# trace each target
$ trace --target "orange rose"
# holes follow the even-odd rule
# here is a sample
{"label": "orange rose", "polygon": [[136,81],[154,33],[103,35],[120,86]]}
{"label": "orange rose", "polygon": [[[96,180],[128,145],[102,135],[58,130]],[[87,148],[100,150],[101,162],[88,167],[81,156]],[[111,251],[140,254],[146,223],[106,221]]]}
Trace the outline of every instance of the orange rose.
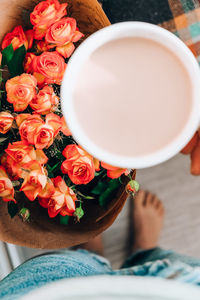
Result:
{"label": "orange rose", "polygon": [[128,175],[129,173],[128,169],[118,168],[120,167],[114,167],[103,162],[101,162],[101,166],[105,169],[107,170],[107,175],[108,177],[113,179],[118,178],[123,174]]}
{"label": "orange rose", "polygon": [[44,124],[44,122],[41,117],[40,115],[22,114],[21,114],[16,117],[16,122],[19,128],[19,132],[22,140],[28,144],[34,144],[34,136],[36,128],[37,127]]}
{"label": "orange rose", "polygon": [[63,18],[55,23],[51,25],[51,26],[47,31],[45,38],[46,42],[48,43],[53,47],[57,47],[55,50],[66,58],[70,57],[76,47],[73,44],[73,42],[77,42],[80,38],[84,36],[82,33],[77,30],[76,20],[73,18]]}
{"label": "orange rose", "polygon": [[94,164],[93,157],[88,154],[88,153],[78,146],[76,145],[68,145],[64,150],[62,154],[66,157],[66,159],[62,164],[61,169],[64,174],[68,174],[68,175],[73,183],[78,185],[82,184],[86,184],[88,183],[94,178],[95,174],[95,168]]}
{"label": "orange rose", "polygon": [[33,32],[31,31],[24,32],[22,26],[16,26],[13,31],[7,34],[6,35],[2,43],[2,50],[11,44],[12,44],[14,51],[24,45],[26,49],[31,48],[33,43]]}
{"label": "orange rose", "polygon": [[61,128],[61,124],[60,117],[54,114],[48,114],[46,118],[46,123],[37,127],[34,133],[34,144],[37,149],[42,149],[50,147],[53,143],[55,136],[57,135]]}
{"label": "orange rose", "polygon": [[12,171],[13,172],[8,172],[11,173],[13,177],[14,176],[20,176],[22,171],[21,168],[26,164],[34,160],[34,161],[38,161],[39,164],[42,165],[47,163],[48,159],[42,150],[35,150],[33,146],[27,145],[22,141],[18,141],[20,142],[14,142],[13,144],[9,144],[6,150],[5,151],[7,154],[7,163],[9,168],[9,165]]}
{"label": "orange rose", "polygon": [[62,125],[61,118],[57,115],[53,113],[51,113],[47,115],[46,118],[46,124],[51,126],[53,128],[54,132],[54,136],[56,136],[59,132],[61,129]]}
{"label": "orange rose", "polygon": [[47,182],[47,177],[42,166],[36,161],[30,161],[30,162],[24,165],[23,168],[23,172],[21,173],[21,177],[25,179],[19,191],[23,191],[26,196],[30,201],[34,201],[35,199],[42,190],[46,188]]}
{"label": "orange rose", "polygon": [[60,118],[59,116],[52,113],[51,113],[46,116],[46,122],[45,122],[41,119],[40,115],[21,114],[16,117],[16,122],[19,127],[19,131],[22,139],[23,140],[29,144],[33,144],[38,149],[42,149],[47,148],[52,144],[55,137],[57,135],[61,128],[61,123]]}
{"label": "orange rose", "polygon": [[40,90],[36,97],[30,102],[30,105],[31,107],[35,112],[36,113],[43,115],[47,114],[56,110],[57,107],[59,102],[59,98],[55,95],[54,90],[53,88],[49,86],[45,86],[42,90]]}
{"label": "orange rose", "polygon": [[100,171],[100,161],[98,159],[94,158],[93,159],[94,165],[95,167],[95,171]]}
{"label": "orange rose", "polygon": [[42,207],[48,208],[48,213],[51,218],[55,217],[59,213],[63,216],[73,216],[74,213],[76,208],[75,203],[77,199],[75,193],[68,187],[63,179],[59,176],[57,177],[52,179],[53,183],[54,183],[55,191],[53,195],[48,199],[49,198],[39,198],[39,202]]}
{"label": "orange rose", "polygon": [[20,177],[16,174],[18,173],[14,173],[13,168],[13,162],[14,162],[12,158],[8,155],[5,152],[1,157],[1,164],[5,169],[7,173],[11,179],[12,180],[16,180]]}
{"label": "orange rose", "polygon": [[42,165],[46,164],[48,162],[48,158],[43,151],[44,150],[36,149],[35,152],[35,160],[38,161],[39,164]]}
{"label": "orange rose", "polygon": [[38,4],[34,9],[30,16],[30,20],[32,24],[33,26],[34,24],[35,35],[35,39],[41,39],[44,37],[47,30],[52,24],[59,20],[65,15],[67,14],[66,7],[67,7],[67,3],[60,4],[58,0],[46,0],[48,1],[43,1]]}
{"label": "orange rose", "polygon": [[29,103],[36,95],[36,88],[37,82],[33,75],[23,73],[25,74],[21,75],[8,80],[6,83],[7,99],[8,102],[13,104],[14,107],[14,111],[22,111],[26,109]]}
{"label": "orange rose", "polygon": [[[12,167],[13,161],[12,159],[12,163],[8,162],[8,156],[5,152],[1,157],[1,164],[5,169],[9,176],[13,178],[13,176],[14,178],[16,174],[13,174]],[[17,180],[17,177],[16,178]]]}
{"label": "orange rose", "polygon": [[36,41],[36,45],[38,52],[44,52],[49,50],[50,48],[50,47],[45,41],[41,40],[42,41]]}
{"label": "orange rose", "polygon": [[56,47],[56,51],[65,58],[69,58],[72,54],[74,52],[75,48],[74,44],[71,42],[61,47]]}
{"label": "orange rose", "polygon": [[71,136],[72,134],[67,125],[65,121],[64,117],[61,118],[62,126],[61,130],[63,134],[67,136]]}
{"label": "orange rose", "polygon": [[54,131],[52,127],[44,124],[36,128],[35,132],[34,143],[35,147],[39,149],[49,148],[53,143],[54,137]]}
{"label": "orange rose", "polygon": [[2,53],[0,51],[0,66],[2,62]]}
{"label": "orange rose", "polygon": [[4,168],[5,167],[0,166],[0,196],[2,199],[2,200],[7,202],[12,201],[16,203],[16,200],[14,198],[14,189],[11,181],[8,177]]}
{"label": "orange rose", "polygon": [[67,66],[63,58],[56,52],[43,52],[40,56],[36,56],[33,61],[33,67],[34,75],[37,79],[39,85],[50,84],[55,84],[53,83],[60,85],[63,78],[66,67]]}
{"label": "orange rose", "polygon": [[25,57],[24,64],[24,71],[27,73],[32,73],[33,71],[32,63],[35,56],[33,53],[27,53]]}
{"label": "orange rose", "polygon": [[54,193],[55,192],[55,188],[50,178],[47,178],[47,183],[44,189],[42,189],[38,195],[38,197],[45,199],[49,199]]}
{"label": "orange rose", "polygon": [[18,141],[8,145],[7,149],[5,151],[14,161],[20,165],[30,162],[32,160],[34,160],[35,156],[35,152],[34,147],[27,145],[23,142],[22,141]]}
{"label": "orange rose", "polygon": [[25,31],[26,38],[28,42],[28,49],[31,49],[33,45],[34,35],[34,30],[30,29],[32,30],[29,30]]}
{"label": "orange rose", "polygon": [[6,112],[0,112],[0,133],[4,134],[8,132],[11,128],[14,120],[14,118],[10,113]]}

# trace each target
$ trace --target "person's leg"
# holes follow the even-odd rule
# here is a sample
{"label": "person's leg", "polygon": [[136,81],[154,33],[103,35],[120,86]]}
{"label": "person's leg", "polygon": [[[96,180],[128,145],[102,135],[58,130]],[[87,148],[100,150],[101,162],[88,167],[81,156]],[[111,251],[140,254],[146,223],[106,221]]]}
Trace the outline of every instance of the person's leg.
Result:
{"label": "person's leg", "polygon": [[181,255],[169,250],[164,250],[158,247],[157,247],[161,229],[163,224],[164,210],[162,203],[157,197],[148,192],[140,191],[134,199],[133,222],[134,241],[133,242],[133,253],[131,257],[126,260],[121,270],[114,271],[116,275],[152,276],[165,278],[176,279],[181,281],[200,285],[200,263],[200,259],[196,259]]}
{"label": "person's leg", "polygon": [[17,299],[21,296],[34,289],[56,280],[67,278],[88,276],[101,275],[112,273],[112,270],[107,260],[99,256],[84,250],[79,250],[77,251],[66,251],[43,255],[29,260],[17,268],[12,272],[4,279],[0,283],[0,299],[4,300],[11,299]]}
{"label": "person's leg", "polygon": [[127,267],[139,265],[149,262],[166,259],[170,260],[171,263],[178,261],[189,264],[191,266],[200,266],[200,259],[196,259],[188,256],[178,254],[173,251],[169,250],[164,250],[158,247],[158,243],[161,230],[163,226],[164,214],[164,208],[162,203],[157,196],[145,191],[140,191],[134,199],[133,212],[133,253],[131,257],[124,263],[123,267]]}

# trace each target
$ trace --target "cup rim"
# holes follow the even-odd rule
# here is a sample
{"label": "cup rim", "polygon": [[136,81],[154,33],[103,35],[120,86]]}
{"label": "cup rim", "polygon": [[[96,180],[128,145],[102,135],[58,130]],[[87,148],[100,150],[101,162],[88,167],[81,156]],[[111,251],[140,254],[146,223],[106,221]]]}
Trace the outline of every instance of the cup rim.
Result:
{"label": "cup rim", "polygon": [[[179,38],[167,30],[156,25],[140,22],[131,21],[129,22],[124,22],[111,25],[100,30],[90,36],[79,46],[71,57],[65,72],[61,88],[61,105],[63,114],[72,133],[75,139],[85,150],[98,159],[108,164],[124,168],[137,168],[141,169],[157,165],[171,158],[175,155],[180,152],[182,148],[186,145],[196,131],[199,124],[200,116],[200,90],[199,86],[200,80],[200,72],[198,63],[191,51]],[[129,157],[121,155],[113,154],[98,146],[90,140],[79,124],[74,108],[72,95],[74,88],[76,88],[77,77],[82,66],[89,56],[99,47],[111,40],[122,38],[123,37],[142,37],[157,41],[172,51],[182,62],[189,76],[191,81],[193,97],[192,98],[192,108],[186,124],[178,136],[170,143],[158,151],[146,155]]]}

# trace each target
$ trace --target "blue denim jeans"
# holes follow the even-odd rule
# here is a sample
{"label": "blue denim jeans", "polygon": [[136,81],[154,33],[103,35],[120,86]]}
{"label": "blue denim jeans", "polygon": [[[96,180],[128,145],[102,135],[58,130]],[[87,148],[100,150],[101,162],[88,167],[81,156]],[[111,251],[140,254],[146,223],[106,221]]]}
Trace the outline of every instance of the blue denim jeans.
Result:
{"label": "blue denim jeans", "polygon": [[200,285],[200,259],[196,259],[174,253],[173,251],[167,251],[159,248],[148,250],[135,252],[132,256],[126,260],[121,269],[117,270],[113,270],[109,262],[104,258],[93,253],[88,252],[84,250],[58,252],[39,256],[29,260],[17,268],[4,279],[0,283],[0,299],[3,300],[18,299],[23,295],[34,289],[42,286],[48,283],[67,278],[101,275],[110,275],[151,276],[174,279],[193,284]]}

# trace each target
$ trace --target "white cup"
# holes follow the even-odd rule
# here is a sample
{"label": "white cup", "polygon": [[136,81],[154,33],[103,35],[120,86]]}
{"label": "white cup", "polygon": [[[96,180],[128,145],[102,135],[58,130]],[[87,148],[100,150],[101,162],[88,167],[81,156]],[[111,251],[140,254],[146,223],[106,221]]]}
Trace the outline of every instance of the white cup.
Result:
{"label": "white cup", "polygon": [[[122,22],[102,29],[92,35],[81,44],[72,56],[68,64],[61,87],[61,100],[62,110],[68,125],[76,141],[86,150],[95,157],[111,165],[126,168],[144,168],[156,165],[169,159],[178,153],[187,143],[191,138],[198,127],[200,118],[200,71],[199,66],[193,54],[183,42],[172,33],[158,26],[141,22]],[[124,37],[141,37],[150,39],[158,42],[166,47],[178,56],[189,76],[192,86],[192,108],[187,122],[177,138],[165,147],[158,151],[144,156],[128,157],[121,155],[112,154],[104,149],[97,146],[87,135],[87,133],[82,130],[77,118],[74,107],[73,90],[76,89],[78,75],[83,65],[93,52],[107,42]]]}

